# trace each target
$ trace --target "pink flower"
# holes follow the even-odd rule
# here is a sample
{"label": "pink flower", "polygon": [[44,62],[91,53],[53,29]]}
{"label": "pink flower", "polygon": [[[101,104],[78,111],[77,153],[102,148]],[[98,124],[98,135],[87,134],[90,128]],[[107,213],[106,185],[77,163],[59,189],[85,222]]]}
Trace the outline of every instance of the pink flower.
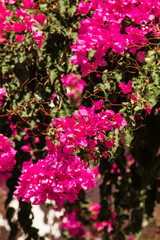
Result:
{"label": "pink flower", "polygon": [[[107,142],[104,141],[106,136],[104,133],[105,131],[107,135],[108,131],[113,129],[113,127],[118,128],[118,129],[122,126],[128,125],[127,123],[120,113],[114,114],[114,112],[110,110],[104,110],[102,109],[100,113],[95,113],[95,104],[91,108],[87,108],[83,106],[80,106],[77,112],[75,112],[73,117],[68,116],[64,119],[62,118],[58,118],[53,121],[53,125],[57,128],[55,135],[57,139],[61,144],[64,148],[63,147],[64,152],[68,152],[73,153],[75,149],[79,150],[79,147],[86,147],[90,153],[90,157],[94,156],[94,151],[99,148],[97,139],[103,144],[109,147],[114,147],[114,138]],[[103,102],[99,101],[98,106],[99,110],[99,102],[101,107]]]}
{"label": "pink flower", "polygon": [[[134,53],[142,47],[146,45],[148,42],[147,38],[146,38],[145,34],[147,34],[147,32],[132,26],[128,26],[130,27],[126,27],[126,31],[128,35],[127,36],[129,43],[130,52],[133,53]],[[149,28],[148,31],[150,30],[151,31]]]}
{"label": "pink flower", "polygon": [[31,145],[29,144],[28,145],[24,145],[20,148],[25,152],[29,152],[31,148]]}
{"label": "pink flower", "polygon": [[90,202],[90,206],[88,210],[91,211],[92,215],[93,215],[93,219],[96,220],[97,220],[99,212],[100,212],[101,205],[97,203]]}
{"label": "pink flower", "polygon": [[110,173],[114,173],[117,168],[118,167],[116,163],[114,162],[112,166],[112,168],[110,172]]}
{"label": "pink flower", "polygon": [[[14,123],[12,122],[11,121],[9,126],[12,131],[12,135],[14,136],[18,135],[17,134],[16,124],[12,124]],[[9,115],[8,120],[10,117]]]}
{"label": "pink flower", "polygon": [[17,151],[13,149],[12,145],[13,144],[9,142],[9,138],[5,137],[4,135],[0,134],[0,172],[11,171],[12,171],[13,167],[14,166],[16,162],[15,157]]}
{"label": "pink flower", "polygon": [[77,7],[77,11],[78,10],[80,14],[88,14],[90,10],[90,3],[89,2],[85,2],[82,0],[81,1],[79,5],[79,7]]}
{"label": "pink flower", "polygon": [[36,137],[34,141],[35,143],[39,143],[40,141],[39,137]]}
{"label": "pink flower", "polygon": [[6,89],[4,88],[0,88],[0,107],[3,106],[3,99],[5,92],[6,94]]}
{"label": "pink flower", "polygon": [[5,30],[8,32],[10,32],[12,28],[12,26],[9,22],[5,22]]}
{"label": "pink flower", "polygon": [[26,24],[25,23],[17,22],[13,25],[13,26],[12,30],[16,33],[20,33],[26,29]]}
{"label": "pink flower", "polygon": [[0,88],[0,100],[3,100],[4,94],[6,93],[6,89],[4,88]]}
{"label": "pink flower", "polygon": [[123,83],[120,83],[118,84],[121,89],[121,91],[125,94],[130,93],[132,90],[132,81],[129,81],[126,85],[123,81]]}
{"label": "pink flower", "polygon": [[30,137],[29,136],[28,134],[24,136],[24,140],[26,140]]}
{"label": "pink flower", "polygon": [[33,36],[36,41],[41,41],[45,38],[41,35],[43,35],[43,32],[41,31],[37,31],[39,32],[34,32]]}
{"label": "pink flower", "polygon": [[102,152],[102,155],[106,160],[108,156],[109,158],[110,154],[106,151],[104,152]]}
{"label": "pink flower", "polygon": [[19,44],[21,42],[26,38],[24,37],[26,36],[22,35],[17,34],[16,36],[16,40]]}
{"label": "pink flower", "polygon": [[105,144],[107,148],[111,148],[115,146],[114,145],[115,138],[110,139],[112,140],[106,141],[105,140]]}
{"label": "pink flower", "polygon": [[77,239],[98,239],[101,237],[104,227],[107,227],[107,231],[109,232],[113,230],[112,228],[112,224],[114,220],[116,213],[112,212],[110,208],[108,210],[110,211],[111,217],[108,221],[104,221],[100,222],[98,219],[98,215],[100,211],[100,204],[91,202],[89,204],[89,208],[87,209],[90,214],[90,224],[86,225],[85,223],[84,226],[80,220],[79,222],[78,216],[83,216],[83,210],[80,208],[73,209],[67,208],[64,213],[60,218],[61,222],[61,226],[64,231],[68,231],[69,234],[73,237]]}
{"label": "pink flower", "polygon": [[4,38],[0,36],[0,44],[6,41],[6,38]]}
{"label": "pink flower", "polygon": [[25,11],[21,8],[17,9],[15,11],[18,18],[20,18],[22,15],[22,17],[26,17],[27,16],[27,12]]}
{"label": "pink flower", "polygon": [[[156,17],[159,18],[159,5],[157,8],[157,1],[144,1],[140,2],[134,1],[113,1],[93,0],[89,2],[87,1],[81,0],[79,5],[77,9],[79,12],[78,14],[89,14],[84,20],[80,22],[80,26],[79,30],[78,39],[76,43],[71,46],[71,50],[75,53],[71,58],[71,62],[75,65],[79,65],[81,68],[82,76],[84,77],[88,75],[89,73],[94,71],[100,66],[102,67],[108,65],[104,58],[105,55],[109,49],[118,54],[122,54],[128,49],[131,53],[135,53],[135,52],[143,47],[148,43],[147,36],[152,31],[154,35],[158,37],[159,28],[157,23],[155,27],[154,20]],[[131,25],[125,28],[125,33],[121,33],[123,21],[127,18],[131,19],[135,22],[135,26]],[[90,57],[90,51],[95,51],[94,55]]]}
{"label": "pink flower", "polygon": [[64,85],[65,87],[66,85],[67,92],[67,96],[70,98],[74,98],[77,102],[81,96],[81,95],[83,92],[84,88],[86,85],[85,81],[83,80],[78,76],[72,72],[71,73],[65,76],[63,73],[61,80]]}
{"label": "pink flower", "polygon": [[13,5],[14,4],[18,1],[16,0],[5,0],[5,2]]}
{"label": "pink flower", "polygon": [[[105,139],[108,132],[114,128],[119,128],[126,125],[126,121],[122,118],[121,113],[115,113],[110,110],[106,110],[102,109],[99,113],[95,113],[95,103],[91,108],[87,108],[84,106],[80,106],[78,110],[70,117],[54,119],[53,124],[56,129],[55,134],[56,142],[50,142],[47,138],[47,146],[48,154],[45,159],[40,159],[35,165],[31,162],[24,163],[22,174],[19,178],[20,182],[15,193],[19,198],[22,197],[22,200],[28,202],[33,198],[33,204],[45,203],[46,199],[55,200],[58,205],[62,205],[65,199],[73,203],[78,198],[78,194],[81,189],[87,190],[97,185],[96,176],[98,173],[98,169],[89,169],[88,164],[84,161],[86,157],[83,152],[88,154],[89,159],[93,159],[97,151],[99,151],[99,144],[98,140],[101,141],[101,145],[105,146],[105,144],[109,147],[114,147],[114,138],[113,138],[105,143]],[[28,145],[24,145],[21,150],[30,151],[30,146]],[[101,108],[103,102],[98,100],[96,108]],[[82,159],[77,155],[81,152],[83,159]],[[119,171],[117,167],[115,171]]]}
{"label": "pink flower", "polygon": [[36,5],[33,1],[29,0],[25,0],[22,2],[24,9],[30,9],[31,7],[35,8],[36,6]]}
{"label": "pink flower", "polygon": [[131,95],[131,99],[135,101],[137,101],[137,96],[136,95],[132,93]]}
{"label": "pink flower", "polygon": [[41,31],[37,31],[39,32],[34,32],[33,36],[36,41],[37,41],[38,45],[38,47],[36,48],[40,49],[42,45],[44,42],[45,41],[43,41],[45,37],[41,35],[43,35],[43,32]]}
{"label": "pink flower", "polygon": [[121,113],[116,113],[115,115],[114,113],[113,120],[113,126],[119,129],[121,126],[126,126],[127,124],[126,120],[123,118],[122,119]]}
{"label": "pink flower", "polygon": [[126,157],[127,162],[130,167],[132,164],[134,164],[135,160],[133,156],[131,155],[133,154],[128,154]]}
{"label": "pink flower", "polygon": [[146,114],[150,114],[151,112],[151,108],[148,102],[145,103]]}
{"label": "pink flower", "polygon": [[99,100],[100,101],[95,102],[91,99],[93,103],[95,110],[100,110],[103,106],[103,99]]}
{"label": "pink flower", "polygon": [[145,60],[145,51],[139,51],[137,54],[137,61],[140,61],[138,62],[143,63]]}
{"label": "pink flower", "polygon": [[[112,224],[110,224],[106,221],[102,221],[104,222],[96,223],[96,230],[98,231],[102,231],[103,230],[105,226],[109,226]],[[113,229],[110,227],[108,232],[112,231]]]}
{"label": "pink flower", "polygon": [[98,143],[96,140],[91,139],[89,140],[88,141],[88,142],[90,149],[94,149]]}
{"label": "pink flower", "polygon": [[46,19],[46,16],[44,14],[40,13],[39,15],[34,15],[34,18],[40,25],[45,23]]}
{"label": "pink flower", "polygon": [[84,233],[84,229],[82,224],[77,218],[76,214],[77,210],[72,211],[74,212],[69,213],[66,211],[63,216],[62,218],[61,216],[61,225],[62,229],[67,230],[72,237],[78,237],[79,239],[80,235],[82,237]]}
{"label": "pink flower", "polygon": [[[78,198],[78,194],[81,189],[87,190],[97,185],[96,176],[93,170],[89,169],[87,163],[82,162],[78,156],[71,156],[70,154],[62,152],[62,148],[58,145],[53,151],[52,147],[52,154],[49,149],[50,154],[44,159],[40,159],[36,164],[33,164],[32,161],[24,163],[23,168],[22,174],[19,179],[20,181],[15,194],[20,198],[21,196],[23,201],[30,202],[31,197],[33,200],[33,204],[37,204],[44,203],[47,198],[51,200],[55,200],[58,205],[62,205],[65,199],[72,203]],[[49,148],[53,146],[48,145],[48,149]]]}

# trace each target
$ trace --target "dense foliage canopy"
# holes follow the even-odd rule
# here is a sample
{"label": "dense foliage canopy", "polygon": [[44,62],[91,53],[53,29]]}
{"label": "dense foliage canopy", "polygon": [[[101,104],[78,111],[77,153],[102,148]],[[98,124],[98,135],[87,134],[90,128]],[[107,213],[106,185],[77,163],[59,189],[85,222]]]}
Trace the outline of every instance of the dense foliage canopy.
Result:
{"label": "dense foliage canopy", "polygon": [[[155,201],[160,202],[160,103],[159,99],[160,87],[160,51],[159,47],[160,31],[160,0],[54,0],[1,0],[0,5],[0,180],[7,184],[9,191],[6,203],[6,214],[11,230],[9,239],[15,240],[21,228],[26,235],[26,239],[44,239],[32,225],[32,220],[30,216],[33,204],[44,204],[49,200],[54,200],[54,208],[59,212],[62,208],[64,213],[61,219],[61,226],[64,236],[68,239],[106,239],[123,240],[127,236],[138,233],[141,229],[143,221],[152,217]],[[99,203],[87,198],[87,191],[97,185],[100,189]],[[19,201],[19,209],[9,208],[9,204],[15,196]],[[14,212],[18,210],[18,220],[13,220]]]}

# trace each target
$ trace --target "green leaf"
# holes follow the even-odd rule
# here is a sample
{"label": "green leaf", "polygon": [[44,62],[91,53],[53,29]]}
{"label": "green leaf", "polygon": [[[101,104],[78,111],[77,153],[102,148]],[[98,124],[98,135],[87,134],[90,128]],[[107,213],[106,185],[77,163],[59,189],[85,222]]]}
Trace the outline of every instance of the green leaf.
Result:
{"label": "green leaf", "polygon": [[132,141],[134,136],[133,135],[133,130],[132,132],[130,128],[127,128],[125,131],[125,145],[129,147],[130,147]]}
{"label": "green leaf", "polygon": [[68,13],[69,17],[73,17],[75,13],[77,10],[75,5],[73,5],[68,9]]}
{"label": "green leaf", "polygon": [[122,72],[120,72],[117,68],[116,71],[115,69],[113,73],[115,77],[115,79],[119,82],[120,82],[122,78]]}

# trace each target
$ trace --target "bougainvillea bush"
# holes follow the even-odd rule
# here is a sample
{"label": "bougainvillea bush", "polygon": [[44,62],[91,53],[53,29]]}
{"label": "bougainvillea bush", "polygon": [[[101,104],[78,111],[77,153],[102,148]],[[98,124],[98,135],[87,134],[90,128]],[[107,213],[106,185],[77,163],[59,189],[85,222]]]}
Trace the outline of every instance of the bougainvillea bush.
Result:
{"label": "bougainvillea bush", "polygon": [[[142,228],[143,221],[152,217],[155,201],[160,202],[160,104],[159,98],[160,88],[160,1],[156,0],[141,1],[137,0],[79,0],[45,0],[41,1],[31,0],[2,0],[0,4],[0,172],[0,178],[5,179],[9,192],[5,205],[8,222],[11,229],[9,239],[16,240],[20,230],[24,232],[27,239],[44,239],[32,225],[32,204],[48,204],[48,199],[57,211],[63,210],[64,215],[60,218],[64,237],[68,239],[106,239],[122,240],[129,236],[136,235]],[[96,187],[99,201],[95,203],[94,199],[88,199],[88,191]],[[14,197],[19,200],[19,208],[15,209],[8,206]],[[18,211],[18,218],[14,221],[13,214]]]}

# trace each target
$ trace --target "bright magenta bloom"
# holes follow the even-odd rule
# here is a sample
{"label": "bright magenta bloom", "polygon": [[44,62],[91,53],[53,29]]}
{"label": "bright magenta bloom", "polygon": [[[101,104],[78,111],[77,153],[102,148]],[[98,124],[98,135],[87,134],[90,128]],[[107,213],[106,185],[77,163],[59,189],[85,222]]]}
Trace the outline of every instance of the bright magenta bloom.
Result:
{"label": "bright magenta bloom", "polygon": [[[94,71],[100,66],[105,66],[108,64],[104,58],[105,55],[110,49],[114,52],[118,54],[123,54],[127,50],[132,53],[134,53],[138,50],[145,46],[148,42],[147,38],[147,34],[153,32],[155,36],[159,34],[159,30],[158,23],[155,27],[154,21],[156,17],[160,17],[160,9],[159,0],[140,1],[138,0],[127,0],[123,1],[117,0],[112,1],[110,0],[92,0],[85,2],[82,0],[81,1],[78,8],[79,14],[86,14],[90,13],[90,17],[88,16],[82,21],[80,22],[80,26],[79,30],[78,39],[75,44],[71,45],[71,50],[76,54],[70,58],[73,64],[81,66],[82,77],[86,77],[89,73]],[[94,49],[95,53],[91,60],[88,56],[88,53]],[[125,26],[124,22],[127,22],[126,26]]]}
{"label": "bright magenta bloom", "polygon": [[6,94],[6,89],[4,88],[0,88],[0,107],[3,106],[3,99],[5,92]]}
{"label": "bright magenta bloom", "polygon": [[61,219],[62,223],[61,224],[62,229],[67,230],[72,237],[77,237],[78,239],[83,236],[85,232],[84,233],[84,228],[82,224],[82,222],[80,222],[77,218],[76,213],[77,211],[76,210],[74,211],[70,213],[69,213],[66,211]]}
{"label": "bright magenta bloom", "polygon": [[46,19],[46,16],[45,15],[41,13],[42,14],[36,15],[34,15],[34,18],[40,25],[45,23]]}
{"label": "bright magenta bloom", "polygon": [[24,37],[26,36],[22,35],[17,34],[16,36],[16,40],[19,44],[21,42],[26,38]]}
{"label": "bright magenta bloom", "polygon": [[12,171],[13,167],[14,166],[16,162],[15,157],[17,151],[12,147],[12,143],[9,142],[9,138],[8,138],[5,136],[1,134],[0,135],[0,172],[11,171]]}
{"label": "bright magenta bloom", "polygon": [[123,81],[123,83],[120,83],[118,84],[124,94],[126,94],[132,92],[132,81],[129,81],[126,85]]}
{"label": "bright magenta bloom", "polygon": [[26,29],[26,24],[25,23],[17,22],[13,25],[13,28],[12,28],[15,33],[20,33]]}
{"label": "bright magenta bloom", "polygon": [[[31,8],[31,7],[35,8],[36,6],[37,5],[33,1],[29,0],[25,0],[21,3],[21,7],[17,8],[14,13],[14,14],[9,10],[8,12],[7,9],[8,5],[5,6],[5,3],[13,4],[17,2],[16,0],[5,0],[4,4],[1,0],[0,5],[0,44],[6,41],[6,40],[3,36],[7,31],[8,33],[12,31],[17,34],[15,36],[16,42],[21,43],[25,38],[24,34],[27,31],[32,34],[32,36],[36,41],[38,44],[38,49],[40,49],[42,44],[44,43],[44,41],[43,32],[39,31],[37,25],[41,25],[45,23],[47,17],[43,14],[30,14],[30,11],[27,10]],[[15,15],[16,12],[16,17]],[[18,33],[23,33],[21,34]]]}
{"label": "bright magenta bloom", "polygon": [[67,96],[70,98],[72,98],[78,101],[79,101],[79,97],[80,98],[82,93],[83,93],[84,88],[86,85],[85,81],[80,78],[80,77],[75,74],[71,72],[71,73],[65,76],[64,73],[61,79],[61,80],[65,87],[66,85],[67,92]]}
{"label": "bright magenta bloom", "polygon": [[137,54],[137,61],[140,61],[138,62],[143,63],[145,60],[145,51],[139,51]]}
{"label": "bright magenta bloom", "polygon": [[23,3],[22,3],[24,8],[26,9],[30,9],[31,7],[35,8],[36,6],[36,5],[33,1],[29,0],[24,0]]}
{"label": "bright magenta bloom", "polygon": [[16,0],[5,0],[5,3],[14,4],[18,1]]}
{"label": "bright magenta bloom", "polygon": [[[107,141],[105,141],[108,132],[113,129],[118,128],[127,124],[125,120],[122,117],[120,113],[115,113],[111,110],[101,110],[103,103],[101,100],[94,103],[91,108],[87,108],[84,106],[80,106],[78,110],[72,117],[68,116],[65,118],[58,118],[53,121],[53,124],[56,129],[55,137],[58,142],[58,145],[51,141],[47,140],[47,146],[48,154],[45,159],[40,159],[35,165],[31,162],[24,162],[22,174],[19,179],[20,181],[15,194],[19,199],[21,196],[23,201],[29,202],[33,199],[33,204],[38,204],[45,203],[46,199],[55,200],[58,205],[62,205],[65,199],[70,202],[74,202],[78,198],[78,194],[81,189],[87,190],[97,185],[96,178],[98,172],[97,168],[93,169],[89,169],[87,162],[83,161],[85,158],[81,152],[85,148],[85,153],[88,152],[89,159],[93,159],[96,154],[99,150],[99,140],[104,146],[106,154],[108,148],[114,147],[114,138]],[[97,114],[95,110],[101,111]],[[24,151],[27,146],[23,146]]]}
{"label": "bright magenta bloom", "polygon": [[[96,176],[93,170],[89,169],[87,163],[82,162],[78,156],[72,156],[68,154],[63,154],[61,147],[56,147],[55,150],[51,148],[51,151],[56,151],[51,153],[49,149],[49,155],[45,159],[41,159],[35,164],[32,163],[32,161],[23,163],[23,169],[22,174],[19,179],[21,181],[17,187],[15,194],[19,200],[21,196],[23,201],[30,202],[30,200],[33,200],[33,204],[38,204],[45,203],[46,199],[55,200],[58,205],[62,205],[65,199],[72,203],[78,198],[78,194],[81,189],[87,190],[97,185]],[[50,148],[49,143],[48,146]]]}

